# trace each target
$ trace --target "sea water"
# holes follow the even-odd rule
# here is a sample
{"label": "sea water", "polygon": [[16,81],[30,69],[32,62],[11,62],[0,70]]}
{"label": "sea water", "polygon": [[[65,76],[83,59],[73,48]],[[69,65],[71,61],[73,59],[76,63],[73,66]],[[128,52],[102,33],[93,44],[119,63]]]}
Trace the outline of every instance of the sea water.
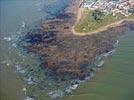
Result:
{"label": "sea water", "polygon": [[[26,100],[30,99],[30,97],[26,97],[26,93],[27,89],[26,88],[26,84],[20,79],[19,75],[24,73],[26,72],[25,67],[30,66],[38,66],[38,62],[35,58],[34,60],[34,55],[25,54],[27,53],[22,51],[20,47],[18,47],[17,42],[19,41],[19,37],[24,34],[22,32],[28,27],[29,27],[33,26],[37,24],[41,21],[49,18],[53,18],[56,14],[63,12],[68,5],[71,0],[0,0],[0,82],[1,80],[0,87],[0,95],[2,99],[3,100]],[[30,77],[27,82],[31,84]]]}
{"label": "sea water", "polygon": [[29,25],[38,20],[43,18],[42,17],[46,14],[40,9],[42,9],[40,3],[43,1],[41,0],[0,0],[0,98],[3,100],[25,100],[25,94],[23,90],[24,90],[25,86],[17,73],[19,71],[24,74],[25,70],[21,69],[21,65],[22,66],[26,64],[36,64],[36,61],[29,56],[30,55],[25,55],[21,53],[20,49],[18,48],[16,43],[17,43],[18,38],[21,33],[21,31],[25,28],[26,24]]}

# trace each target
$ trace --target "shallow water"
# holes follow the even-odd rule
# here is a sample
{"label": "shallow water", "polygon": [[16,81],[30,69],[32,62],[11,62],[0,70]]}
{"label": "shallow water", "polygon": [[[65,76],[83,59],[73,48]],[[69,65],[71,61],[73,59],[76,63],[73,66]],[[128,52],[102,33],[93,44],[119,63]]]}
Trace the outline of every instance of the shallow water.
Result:
{"label": "shallow water", "polygon": [[31,27],[37,24],[41,21],[39,20],[44,20],[45,18],[49,18],[51,17],[58,12],[58,13],[63,12],[65,8],[63,7],[67,6],[70,1],[71,0],[52,0],[54,1],[46,0],[0,0],[0,26],[1,24],[0,31],[0,78],[1,83],[0,86],[1,86],[0,91],[0,95],[2,100],[24,100],[26,97],[25,90],[26,84],[22,81],[20,76],[18,75],[21,75],[17,72],[20,71],[20,73],[24,73],[26,71],[20,68],[27,65],[32,66],[38,66],[38,63],[36,59],[33,59],[33,55],[29,55],[22,51],[20,47],[18,47],[16,43],[18,42],[20,35],[24,35],[22,33],[25,29],[26,28]]}
{"label": "shallow water", "polygon": [[22,90],[25,86],[18,75],[16,75],[15,68],[19,63],[26,64],[31,63],[29,64],[34,64],[37,62],[33,59],[30,59],[32,58],[28,55],[25,55],[25,56],[20,53],[20,49],[18,48],[16,48],[16,41],[18,37],[17,35],[19,35],[24,27],[25,27],[25,23],[29,25],[38,20],[42,18],[45,13],[40,10],[41,9],[40,6],[41,0],[0,0],[0,27],[0,69],[0,95],[2,100],[24,100],[25,97],[23,96],[25,95],[23,91]]}

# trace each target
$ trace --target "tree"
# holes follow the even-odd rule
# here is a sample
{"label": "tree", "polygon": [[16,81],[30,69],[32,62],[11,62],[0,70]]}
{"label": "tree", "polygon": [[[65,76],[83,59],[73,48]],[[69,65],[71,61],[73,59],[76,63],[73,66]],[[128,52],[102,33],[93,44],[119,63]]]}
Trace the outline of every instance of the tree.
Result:
{"label": "tree", "polygon": [[94,10],[92,14],[93,19],[96,21],[98,21],[102,19],[104,15],[103,12],[102,12],[98,10]]}
{"label": "tree", "polygon": [[131,8],[127,11],[130,13],[134,14],[134,8]]}

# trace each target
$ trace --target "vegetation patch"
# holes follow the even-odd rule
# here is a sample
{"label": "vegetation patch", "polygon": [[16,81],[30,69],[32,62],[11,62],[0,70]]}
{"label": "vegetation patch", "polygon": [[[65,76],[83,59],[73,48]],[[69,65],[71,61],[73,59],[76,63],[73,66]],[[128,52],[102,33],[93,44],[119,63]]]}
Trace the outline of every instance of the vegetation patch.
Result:
{"label": "vegetation patch", "polygon": [[134,17],[134,15],[130,15],[129,17],[125,17],[125,16],[119,13],[114,16],[111,14],[105,15],[101,12],[97,10],[92,11],[87,9],[86,8],[83,12],[83,15],[80,20],[75,26],[74,28],[76,32],[82,33],[82,32],[86,33],[95,31],[101,28],[103,28],[103,27],[116,22],[119,21],[120,21],[126,18],[129,19],[133,19]]}

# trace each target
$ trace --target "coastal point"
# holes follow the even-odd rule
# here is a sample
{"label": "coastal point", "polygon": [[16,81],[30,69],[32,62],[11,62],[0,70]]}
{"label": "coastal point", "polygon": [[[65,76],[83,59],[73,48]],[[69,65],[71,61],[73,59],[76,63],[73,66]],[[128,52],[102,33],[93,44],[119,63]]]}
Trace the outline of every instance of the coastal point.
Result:
{"label": "coastal point", "polygon": [[[20,90],[24,95],[26,100],[132,100],[130,99],[125,99],[129,96],[128,94],[134,90],[132,87],[134,82],[133,78],[134,74],[133,69],[134,48],[133,44],[134,28],[134,0],[40,0],[12,0],[2,0],[4,6],[3,7],[2,22],[3,20],[3,30],[7,30],[5,23],[7,20],[7,25],[9,29],[9,34],[3,32],[1,42],[2,49],[5,53],[2,54],[2,57],[7,59],[0,64],[7,67],[3,67],[4,71],[3,72],[3,86],[7,85],[9,85],[9,79],[5,80],[6,75],[9,74],[7,70],[13,66],[13,73],[12,70],[8,77],[14,73],[18,75],[19,77],[24,83],[22,87],[18,86]],[[120,45],[120,41],[130,33],[132,33],[129,38],[125,43],[121,50],[115,58],[113,58],[109,65],[105,64],[108,59],[113,57],[114,54]],[[27,18],[22,20],[22,25],[17,29],[19,25],[19,20],[18,16],[26,17]],[[35,23],[34,15],[39,15],[41,12],[40,18]],[[12,9],[12,12],[17,10],[16,16],[11,13],[10,9]],[[26,5],[21,6],[21,1],[25,4],[31,3],[25,8]],[[13,33],[10,31],[14,28],[19,31]],[[32,3],[36,4],[38,2],[36,6],[41,7],[37,9]],[[14,6],[8,6],[11,4],[8,2],[13,2]],[[96,80],[94,80],[98,74],[99,78]],[[9,92],[3,87],[3,88],[4,92]],[[17,7],[24,11],[20,12]],[[32,10],[30,9],[36,9],[37,13]],[[127,50],[124,54],[124,47]],[[5,16],[8,11],[9,15]],[[126,98],[122,99],[125,94]],[[8,8],[5,8],[6,3]],[[117,63],[114,66],[113,62]],[[32,20],[29,22],[28,18]],[[13,86],[14,82],[10,85]],[[29,12],[25,11],[29,9]],[[10,57],[5,55],[9,55],[10,53]],[[14,94],[16,98],[16,93],[14,93]],[[26,14],[21,13],[25,12]]]}

